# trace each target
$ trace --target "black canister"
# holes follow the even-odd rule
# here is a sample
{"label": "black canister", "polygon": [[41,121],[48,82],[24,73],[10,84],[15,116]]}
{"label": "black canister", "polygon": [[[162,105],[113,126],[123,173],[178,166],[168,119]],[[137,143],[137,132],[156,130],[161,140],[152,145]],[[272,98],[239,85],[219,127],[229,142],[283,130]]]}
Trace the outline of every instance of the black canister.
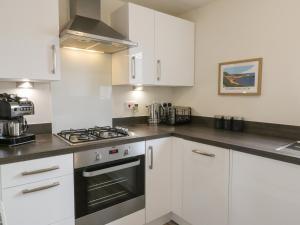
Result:
{"label": "black canister", "polygon": [[224,117],[220,115],[216,115],[214,118],[214,125],[216,129],[224,129]]}
{"label": "black canister", "polygon": [[233,120],[231,116],[225,116],[224,119],[224,129],[227,130],[232,130],[232,120]]}
{"label": "black canister", "polygon": [[232,130],[238,132],[242,132],[244,129],[244,119],[241,117],[233,117],[232,124]]}

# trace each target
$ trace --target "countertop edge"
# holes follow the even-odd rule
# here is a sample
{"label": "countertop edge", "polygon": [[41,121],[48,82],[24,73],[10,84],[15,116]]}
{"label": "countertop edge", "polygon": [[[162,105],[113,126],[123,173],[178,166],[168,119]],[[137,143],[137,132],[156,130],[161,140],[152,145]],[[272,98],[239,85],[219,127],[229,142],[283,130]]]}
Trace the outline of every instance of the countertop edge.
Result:
{"label": "countertop edge", "polygon": [[214,146],[233,150],[249,154],[263,157],[285,162],[300,165],[300,158],[295,157],[281,154],[274,152],[267,151],[261,150],[254,148],[237,145],[219,141],[198,137],[194,137],[174,131],[172,132],[166,131],[159,134],[151,134],[143,136],[138,136],[126,139],[117,140],[113,140],[103,143],[91,145],[72,146],[68,146],[64,148],[61,148],[49,151],[42,152],[38,152],[24,155],[10,156],[6,158],[0,158],[0,165],[25,161],[37,159],[62,155],[76,153],[76,152],[92,150],[93,149],[119,145],[123,144],[127,144],[135,142],[144,141],[162,138],[167,137],[174,137],[181,138],[185,140],[192,141],[200,143]]}

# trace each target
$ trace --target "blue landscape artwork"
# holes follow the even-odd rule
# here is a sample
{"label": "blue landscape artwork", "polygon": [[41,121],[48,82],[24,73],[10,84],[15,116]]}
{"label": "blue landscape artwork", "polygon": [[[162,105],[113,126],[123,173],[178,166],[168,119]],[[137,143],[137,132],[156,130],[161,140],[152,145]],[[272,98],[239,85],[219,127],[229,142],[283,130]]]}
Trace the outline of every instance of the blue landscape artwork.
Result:
{"label": "blue landscape artwork", "polygon": [[255,85],[255,80],[256,76],[255,69],[255,65],[248,65],[244,66],[236,66],[225,68],[223,71],[223,83],[224,87],[254,87]]}

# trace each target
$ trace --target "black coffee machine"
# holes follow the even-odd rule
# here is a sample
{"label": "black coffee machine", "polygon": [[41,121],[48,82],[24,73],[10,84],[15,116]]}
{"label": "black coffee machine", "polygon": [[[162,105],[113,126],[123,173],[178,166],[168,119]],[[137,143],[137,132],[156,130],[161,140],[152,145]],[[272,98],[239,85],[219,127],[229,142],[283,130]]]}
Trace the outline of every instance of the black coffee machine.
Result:
{"label": "black coffee machine", "polygon": [[34,104],[26,98],[22,98],[12,94],[2,93],[4,94],[0,94],[0,111],[1,129],[0,144],[5,145],[11,146],[18,145],[35,141],[35,135],[33,134],[27,133],[28,129],[28,125],[26,119],[23,117],[26,115],[34,115]]}

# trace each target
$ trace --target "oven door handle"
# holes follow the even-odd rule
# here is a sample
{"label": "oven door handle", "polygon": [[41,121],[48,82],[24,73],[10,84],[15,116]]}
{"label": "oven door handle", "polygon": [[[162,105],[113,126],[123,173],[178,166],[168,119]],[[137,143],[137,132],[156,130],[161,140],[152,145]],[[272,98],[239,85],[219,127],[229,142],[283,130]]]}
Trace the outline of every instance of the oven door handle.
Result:
{"label": "oven door handle", "polygon": [[111,167],[99,170],[89,172],[85,171],[83,171],[83,177],[84,177],[88,178],[93,177],[104,174],[114,172],[116,171],[125,169],[137,166],[139,166],[141,162],[139,161],[141,160],[137,160],[137,161],[132,162],[116,166],[115,167]]}

